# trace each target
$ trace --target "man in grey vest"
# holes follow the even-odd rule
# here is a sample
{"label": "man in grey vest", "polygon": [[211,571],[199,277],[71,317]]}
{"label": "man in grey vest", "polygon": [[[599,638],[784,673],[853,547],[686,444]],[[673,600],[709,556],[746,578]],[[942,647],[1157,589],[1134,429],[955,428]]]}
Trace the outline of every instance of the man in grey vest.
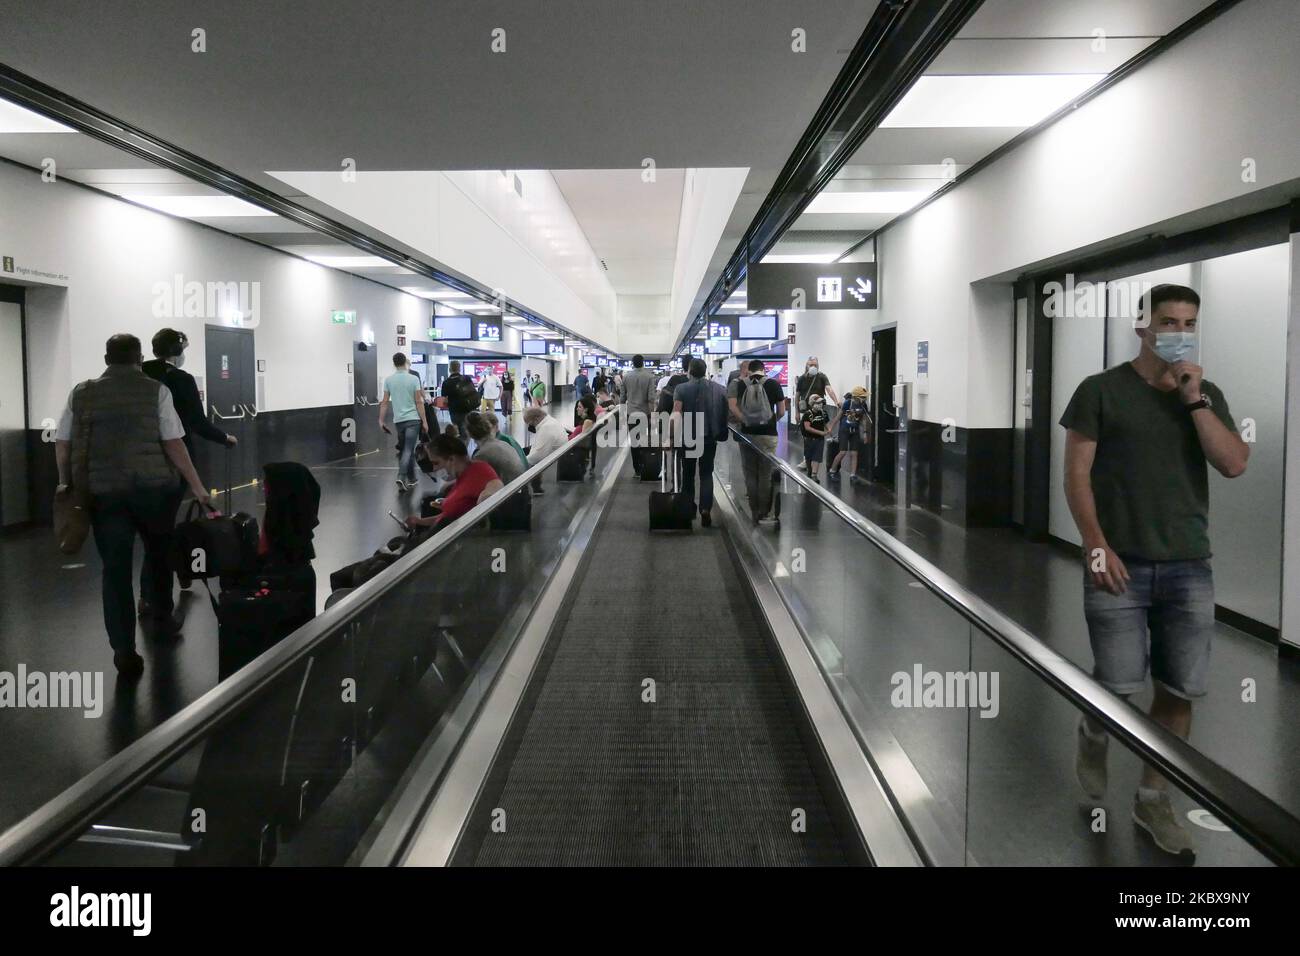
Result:
{"label": "man in grey vest", "polygon": [[107,341],[104,374],[74,387],[56,433],[56,458],[60,483],[57,493],[66,495],[75,471],[87,473],[92,532],[102,563],[102,596],[104,620],[118,673],[127,680],[140,677],[144,662],[135,649],[136,614],[132,577],[134,538],[141,535],[151,568],[153,634],[172,637],[181,629],[172,615],[173,600],[167,548],[175,516],[171,490],[180,474],[197,500],[206,505],[210,498],[195,470],[183,440],[185,433],[168,388],[143,372],[141,342],[133,335],[117,334]]}
{"label": "man in grey vest", "polygon": [[[633,357],[633,369],[623,378],[623,398],[627,412],[627,427],[631,430],[643,430],[648,433],[650,426],[650,414],[655,404],[657,396],[656,380],[653,371],[644,367],[645,361],[643,355],[638,354]],[[641,470],[643,441],[638,440],[639,436],[637,431],[633,431],[631,457],[635,472],[639,474]]]}

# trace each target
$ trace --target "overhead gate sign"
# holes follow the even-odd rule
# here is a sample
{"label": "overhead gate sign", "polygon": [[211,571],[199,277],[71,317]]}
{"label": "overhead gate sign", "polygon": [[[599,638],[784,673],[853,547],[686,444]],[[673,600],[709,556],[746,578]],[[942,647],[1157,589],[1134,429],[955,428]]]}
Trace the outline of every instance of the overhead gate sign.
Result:
{"label": "overhead gate sign", "polygon": [[878,300],[877,264],[873,262],[817,264],[791,263],[752,263],[747,268],[747,308],[754,311],[771,309],[786,310],[876,309]]}

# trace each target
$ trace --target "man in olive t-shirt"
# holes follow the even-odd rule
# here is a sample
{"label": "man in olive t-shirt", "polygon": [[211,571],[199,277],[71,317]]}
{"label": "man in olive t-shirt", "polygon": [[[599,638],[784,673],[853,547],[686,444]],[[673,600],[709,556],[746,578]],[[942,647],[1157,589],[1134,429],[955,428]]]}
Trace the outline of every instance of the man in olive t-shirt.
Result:
{"label": "man in olive t-shirt", "polygon": [[[1200,301],[1196,292],[1184,286],[1158,285],[1144,295],[1137,331],[1142,347],[1136,359],[1087,378],[1077,388],[1059,423],[1067,429],[1065,492],[1081,537],[1084,562],[1084,606],[1095,663],[1093,676],[1114,693],[1126,697],[1145,689],[1148,665],[1155,687],[1151,718],[1185,739],[1190,728],[1192,700],[1206,693],[1214,604],[1208,529],[1208,463],[1229,479],[1245,471],[1249,448],[1238,435],[1223,395],[1192,361]],[[1134,807],[1134,818],[1167,853],[1195,853],[1191,839],[1172,810],[1164,778],[1148,765],[1144,770]],[[1105,795],[1107,738],[1100,724],[1085,716],[1078,727],[1077,775],[1084,790],[1095,799]]]}

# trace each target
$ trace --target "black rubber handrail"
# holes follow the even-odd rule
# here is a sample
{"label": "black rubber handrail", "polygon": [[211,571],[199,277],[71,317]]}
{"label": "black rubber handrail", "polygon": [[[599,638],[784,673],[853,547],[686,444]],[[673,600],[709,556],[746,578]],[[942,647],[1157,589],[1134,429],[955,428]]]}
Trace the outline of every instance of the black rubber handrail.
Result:
{"label": "black rubber handrail", "polygon": [[37,862],[78,837],[100,819],[101,815],[188,749],[237,709],[246,704],[291,668],[315,652],[319,646],[386,596],[390,589],[414,575],[438,555],[544,473],[566,453],[584,441],[596,441],[599,429],[617,426],[618,412],[605,417],[592,431],[574,437],[403,558],[394,563],[179,712],[154,728],[0,835],[0,866],[28,865]]}
{"label": "black rubber handrail", "polygon": [[1300,865],[1300,818],[1213,760],[1108,691],[1089,674],[1065,658],[912,549],[783,460],[762,450],[749,438],[731,426],[731,436],[748,449],[748,453],[761,455],[904,569],[933,594],[996,643],[1078,709],[1102,723],[1119,742],[1171,780],[1270,860],[1281,865]]}

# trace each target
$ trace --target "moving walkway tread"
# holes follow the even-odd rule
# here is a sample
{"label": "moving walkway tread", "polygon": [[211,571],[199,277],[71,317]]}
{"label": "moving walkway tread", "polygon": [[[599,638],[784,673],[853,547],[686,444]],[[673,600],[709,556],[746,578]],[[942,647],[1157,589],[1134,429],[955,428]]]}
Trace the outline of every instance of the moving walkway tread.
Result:
{"label": "moving walkway tread", "polygon": [[[839,795],[824,793],[796,721],[802,715],[768,646],[769,637],[720,529],[654,536],[647,532],[647,485],[621,476],[516,717],[453,858],[457,865],[835,865],[858,861],[857,851],[841,837]],[[796,827],[801,811],[807,830]]]}

